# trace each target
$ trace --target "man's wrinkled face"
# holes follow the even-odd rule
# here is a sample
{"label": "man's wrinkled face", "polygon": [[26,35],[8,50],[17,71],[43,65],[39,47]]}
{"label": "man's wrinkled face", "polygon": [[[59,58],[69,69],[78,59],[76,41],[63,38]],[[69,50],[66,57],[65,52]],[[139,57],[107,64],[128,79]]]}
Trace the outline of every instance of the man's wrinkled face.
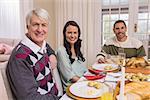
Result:
{"label": "man's wrinkled face", "polygon": [[30,25],[28,25],[28,33],[27,34],[30,39],[36,44],[41,47],[43,43],[43,42],[46,38],[48,35],[48,23],[49,25],[48,21],[35,15],[32,15],[32,17],[30,21]]}
{"label": "man's wrinkled face", "polygon": [[125,35],[126,37],[126,33],[127,29],[125,25],[123,24],[125,23],[119,22],[121,23],[116,23],[115,27],[113,29],[115,36],[116,34],[117,39],[122,39]]}

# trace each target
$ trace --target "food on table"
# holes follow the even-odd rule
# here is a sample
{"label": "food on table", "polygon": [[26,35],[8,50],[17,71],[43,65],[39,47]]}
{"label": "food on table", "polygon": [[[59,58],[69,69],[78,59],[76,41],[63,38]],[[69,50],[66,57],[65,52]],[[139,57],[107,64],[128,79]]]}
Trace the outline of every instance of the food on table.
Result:
{"label": "food on table", "polygon": [[99,82],[97,85],[96,83],[94,87],[97,89],[100,89],[101,88],[101,84]]}
{"label": "food on table", "polygon": [[105,65],[104,70],[112,70],[114,68],[111,66],[106,66]]}
{"label": "food on table", "polygon": [[135,57],[137,58],[133,57],[132,58],[127,60],[126,63],[126,69],[125,69],[127,73],[139,73],[139,72],[143,74],[150,74],[150,69],[149,71],[150,67],[150,63],[147,62],[149,61],[147,61],[142,57]]}
{"label": "food on table", "polygon": [[150,79],[150,76],[148,75],[147,75],[140,73],[135,74],[137,73],[126,73],[125,78],[131,81],[146,81]]}
{"label": "food on table", "polygon": [[[125,92],[124,90],[125,96],[125,100],[150,100],[150,82],[145,81],[135,82],[128,82],[130,81],[126,82],[125,87]],[[120,83],[118,83],[115,91],[115,95],[116,97],[119,97],[117,96],[116,95],[119,95],[120,87]]]}
{"label": "food on table", "polygon": [[87,93],[87,95],[92,95],[96,93],[96,91],[94,90],[89,90],[85,93]]}
{"label": "food on table", "polygon": [[145,67],[148,69],[150,69],[150,65],[149,65]]}
{"label": "food on table", "polygon": [[141,96],[137,94],[129,92],[130,93],[126,93],[125,98],[125,100],[141,100]]}
{"label": "food on table", "polygon": [[125,70],[126,73],[141,73],[147,75],[149,75],[150,74],[150,70],[147,68],[130,68],[126,67]]}
{"label": "food on table", "polygon": [[93,87],[97,88],[95,89],[100,89],[102,85],[100,82],[94,81],[89,81],[88,84],[88,86]]}
{"label": "food on table", "polygon": [[142,99],[135,99],[138,100],[150,100],[150,82],[131,82],[125,85],[125,94],[127,97],[130,93],[130,97],[134,96],[135,97],[139,98],[139,97]]}
{"label": "food on table", "polygon": [[89,81],[88,84],[88,86],[93,87],[95,83],[95,81]]}
{"label": "food on table", "polygon": [[133,57],[126,62],[126,67],[135,68],[143,67],[146,68],[144,67],[149,66],[149,64],[143,57]]}

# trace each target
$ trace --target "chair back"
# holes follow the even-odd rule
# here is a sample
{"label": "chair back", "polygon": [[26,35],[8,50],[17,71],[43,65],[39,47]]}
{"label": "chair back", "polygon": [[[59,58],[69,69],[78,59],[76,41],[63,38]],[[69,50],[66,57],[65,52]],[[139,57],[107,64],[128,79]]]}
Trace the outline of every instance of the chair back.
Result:
{"label": "chair back", "polygon": [[7,62],[9,61],[4,61],[6,62],[0,62],[0,97],[4,100],[14,100],[13,97],[10,87],[10,86],[7,79],[6,72]]}

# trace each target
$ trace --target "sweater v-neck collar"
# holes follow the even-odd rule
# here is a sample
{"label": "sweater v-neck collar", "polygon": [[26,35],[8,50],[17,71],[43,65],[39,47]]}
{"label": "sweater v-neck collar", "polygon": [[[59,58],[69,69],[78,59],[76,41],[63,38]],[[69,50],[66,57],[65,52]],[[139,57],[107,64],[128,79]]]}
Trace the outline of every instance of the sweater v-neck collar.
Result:
{"label": "sweater v-neck collar", "polygon": [[30,48],[36,55],[38,52],[39,52],[43,54],[46,52],[46,41],[43,41],[42,47],[39,46],[33,42],[26,36],[25,37],[21,42],[23,44]]}

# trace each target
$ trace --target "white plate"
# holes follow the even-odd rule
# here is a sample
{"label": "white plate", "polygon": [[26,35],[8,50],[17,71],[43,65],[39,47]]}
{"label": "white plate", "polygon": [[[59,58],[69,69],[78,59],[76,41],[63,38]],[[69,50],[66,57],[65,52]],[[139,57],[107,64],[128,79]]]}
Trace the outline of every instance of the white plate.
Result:
{"label": "white plate", "polygon": [[88,84],[89,81],[83,81],[81,82],[77,82],[71,85],[69,89],[70,92],[74,95],[79,97],[88,98],[97,98],[101,96],[103,94],[101,93],[108,92],[109,88],[106,84],[102,83],[101,82],[102,85],[100,89],[96,89],[95,87],[89,87]]}
{"label": "white plate", "polygon": [[[119,66],[115,64],[95,64],[91,66],[93,67],[92,68],[99,70],[109,71],[113,71],[119,68]],[[107,66],[111,66],[113,68],[110,70],[105,70],[106,65]]]}

